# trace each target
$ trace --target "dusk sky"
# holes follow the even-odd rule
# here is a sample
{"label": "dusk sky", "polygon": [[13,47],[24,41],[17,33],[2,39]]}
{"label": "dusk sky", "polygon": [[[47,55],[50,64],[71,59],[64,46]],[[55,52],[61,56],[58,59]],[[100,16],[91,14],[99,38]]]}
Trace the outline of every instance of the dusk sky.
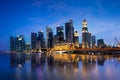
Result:
{"label": "dusk sky", "polygon": [[37,32],[40,30],[44,31],[44,34],[47,25],[51,27],[53,30],[55,35],[56,32],[55,31],[57,25],[65,25],[65,22],[68,22],[71,17],[72,17],[75,30],[79,31],[80,39],[80,43],[81,41],[81,36],[82,20],[85,19],[87,20],[88,24],[88,28],[91,33],[96,36],[97,39],[103,38],[105,41],[106,42],[110,44],[115,44],[114,36],[115,37],[117,37],[120,42],[120,0],[0,0],[0,44],[0,50],[9,50],[9,38],[10,36],[14,36],[22,34],[25,36],[26,42],[30,42],[31,31],[32,32]]}

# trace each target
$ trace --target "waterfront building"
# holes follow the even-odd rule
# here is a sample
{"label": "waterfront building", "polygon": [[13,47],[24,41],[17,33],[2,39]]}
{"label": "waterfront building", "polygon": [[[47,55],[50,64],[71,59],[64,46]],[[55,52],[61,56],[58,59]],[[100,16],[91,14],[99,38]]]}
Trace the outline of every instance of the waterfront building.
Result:
{"label": "waterfront building", "polygon": [[74,49],[74,43],[70,44],[72,43],[63,43],[61,44],[57,44],[51,49],[54,50],[65,50]]}
{"label": "waterfront building", "polygon": [[96,36],[92,35],[92,48],[95,48],[96,46]]}
{"label": "waterfront building", "polygon": [[46,48],[45,44],[45,40],[43,31],[39,31],[38,34],[37,40],[37,44],[40,45],[40,48]]}
{"label": "waterfront building", "polygon": [[30,43],[26,43],[25,46],[25,50],[28,51],[30,50]]}
{"label": "waterfront building", "polygon": [[74,31],[73,22],[71,18],[70,21],[66,23],[65,24],[65,34],[66,42],[69,43],[73,43],[74,39]]}
{"label": "waterfront building", "polygon": [[15,37],[15,51],[18,52],[24,52],[25,48],[25,43],[24,36],[23,35],[19,35]]}
{"label": "waterfront building", "polygon": [[46,48],[46,42],[44,37],[41,42],[42,44],[41,43],[41,48]]}
{"label": "waterfront building", "polygon": [[36,46],[36,50],[41,48],[41,42],[38,40],[37,39]]}
{"label": "waterfront building", "polygon": [[59,44],[59,36],[58,35],[54,35],[53,41],[54,45],[54,46],[58,44]]}
{"label": "waterfront building", "polygon": [[10,37],[10,51],[13,52],[15,51],[15,38],[11,36]]}
{"label": "waterfront building", "polygon": [[63,26],[59,26],[61,25],[57,26],[56,31],[56,32],[58,39],[58,43],[63,43],[64,41],[64,31]]}
{"label": "waterfront building", "polygon": [[31,32],[31,49],[36,49],[37,37],[37,33]]}
{"label": "waterfront building", "polygon": [[82,48],[82,43],[79,43],[79,48]]}
{"label": "waterfront building", "polygon": [[74,34],[74,45],[75,47],[79,47],[79,35],[78,31],[75,31]]}
{"label": "waterfront building", "polygon": [[92,41],[91,37],[91,33],[89,31],[88,34],[88,48],[92,48],[92,44],[90,43],[92,43],[91,39]]}
{"label": "waterfront building", "polygon": [[53,32],[51,28],[47,26],[46,31],[46,38],[47,48],[53,48]]}
{"label": "waterfront building", "polygon": [[44,34],[43,31],[38,31],[38,38],[37,36],[38,40],[42,41],[40,40],[44,38]]}
{"label": "waterfront building", "polygon": [[88,33],[87,22],[86,20],[83,20],[82,25],[82,48],[91,48],[91,33],[89,31]]}
{"label": "waterfront building", "polygon": [[100,48],[104,48],[105,47],[104,40],[102,39],[98,39],[97,42],[97,47]]}

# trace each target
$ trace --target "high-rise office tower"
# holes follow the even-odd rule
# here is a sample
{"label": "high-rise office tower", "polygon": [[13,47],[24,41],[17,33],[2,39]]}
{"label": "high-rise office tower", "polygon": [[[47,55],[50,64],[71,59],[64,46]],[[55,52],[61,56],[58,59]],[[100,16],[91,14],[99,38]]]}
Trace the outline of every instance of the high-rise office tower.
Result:
{"label": "high-rise office tower", "polygon": [[31,49],[36,49],[36,44],[37,46],[36,42],[37,44],[37,33],[31,32]]}
{"label": "high-rise office tower", "polygon": [[15,51],[18,52],[24,52],[25,48],[25,43],[24,36],[23,35],[19,35],[15,37]]}
{"label": "high-rise office tower", "polygon": [[42,44],[41,43],[41,48],[46,48],[46,42],[44,37],[41,42]]}
{"label": "high-rise office tower", "polygon": [[46,38],[47,48],[53,48],[53,32],[51,28],[47,26],[46,31]]}
{"label": "high-rise office tower", "polygon": [[36,49],[40,49],[41,47],[41,43],[38,39],[36,43]]}
{"label": "high-rise office tower", "polygon": [[37,46],[38,44],[40,48],[45,48],[45,42],[44,35],[43,31],[39,31],[38,33],[37,42]]}
{"label": "high-rise office tower", "polygon": [[38,34],[38,39],[40,39],[44,38],[44,34],[43,31],[39,31]]}
{"label": "high-rise office tower", "polygon": [[56,30],[58,39],[58,43],[63,43],[64,41],[64,31],[63,26],[57,26]]}
{"label": "high-rise office tower", "polygon": [[96,46],[96,36],[92,35],[92,48],[95,48]]}
{"label": "high-rise office tower", "polygon": [[104,40],[102,39],[98,39],[97,42],[97,47],[100,48],[104,48],[105,47]]}
{"label": "high-rise office tower", "polygon": [[70,21],[66,23],[65,24],[65,34],[66,42],[71,43],[73,43],[74,39],[73,41],[74,37],[74,31],[73,22],[71,18]]}
{"label": "high-rise office tower", "polygon": [[89,31],[88,36],[88,48],[92,48],[92,44],[90,43],[92,43],[91,39],[92,41],[91,37],[91,33]]}
{"label": "high-rise office tower", "polygon": [[79,47],[79,35],[78,31],[75,31],[74,34],[74,43],[75,47]]}
{"label": "high-rise office tower", "polygon": [[11,36],[10,37],[10,51],[13,52],[15,51],[15,38]]}
{"label": "high-rise office tower", "polygon": [[54,46],[58,44],[59,44],[59,37],[56,35],[55,34],[53,40]]}
{"label": "high-rise office tower", "polygon": [[85,20],[83,20],[82,25],[82,48],[91,48],[91,33],[88,32],[87,23],[87,21]]}

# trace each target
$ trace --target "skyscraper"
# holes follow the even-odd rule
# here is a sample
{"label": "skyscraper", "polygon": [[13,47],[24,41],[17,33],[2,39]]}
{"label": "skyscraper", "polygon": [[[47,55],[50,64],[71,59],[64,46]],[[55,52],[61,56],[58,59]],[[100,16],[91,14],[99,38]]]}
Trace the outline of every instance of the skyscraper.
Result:
{"label": "skyscraper", "polygon": [[58,44],[59,44],[59,37],[56,35],[54,35],[54,39],[53,40],[54,46]]}
{"label": "skyscraper", "polygon": [[11,36],[10,37],[10,51],[13,52],[15,51],[15,38]]}
{"label": "skyscraper", "polygon": [[63,26],[57,26],[56,30],[59,43],[63,43],[64,41],[64,31]]}
{"label": "skyscraper", "polygon": [[15,37],[15,51],[18,52],[24,52],[25,48],[25,43],[24,36],[23,35],[19,35]]}
{"label": "skyscraper", "polygon": [[92,35],[92,48],[96,47],[96,36]]}
{"label": "skyscraper", "polygon": [[25,46],[25,50],[28,51],[30,50],[30,43],[26,43]]}
{"label": "skyscraper", "polygon": [[92,43],[91,39],[92,41],[91,37],[91,33],[89,31],[88,34],[88,48],[92,48],[92,44],[90,43]]}
{"label": "skyscraper", "polygon": [[40,39],[44,38],[44,34],[43,31],[39,31],[38,34],[38,39]]}
{"label": "skyscraper", "polygon": [[51,28],[47,26],[46,31],[46,38],[47,48],[53,48],[53,32]]}
{"label": "skyscraper", "polygon": [[105,47],[104,40],[102,39],[98,39],[97,42],[97,47],[100,48],[104,48]]}
{"label": "skyscraper", "polygon": [[74,43],[75,47],[79,47],[79,35],[78,31],[75,31],[74,34]]}
{"label": "skyscraper", "polygon": [[88,32],[87,23],[87,21],[85,20],[83,20],[82,25],[82,48],[91,48],[91,33]]}
{"label": "skyscraper", "polygon": [[70,21],[66,23],[65,24],[65,34],[66,42],[71,43],[73,43],[74,39],[73,41],[74,37],[74,31],[73,22],[71,18]]}
{"label": "skyscraper", "polygon": [[38,33],[37,44],[40,45],[41,48],[45,48],[45,42],[44,35],[43,31],[39,31]]}
{"label": "skyscraper", "polygon": [[35,33],[31,32],[31,49],[36,49],[37,37],[37,33]]}
{"label": "skyscraper", "polygon": [[23,35],[19,35],[15,37],[10,36],[10,51],[13,52],[24,52],[25,50],[25,43],[24,36]]}

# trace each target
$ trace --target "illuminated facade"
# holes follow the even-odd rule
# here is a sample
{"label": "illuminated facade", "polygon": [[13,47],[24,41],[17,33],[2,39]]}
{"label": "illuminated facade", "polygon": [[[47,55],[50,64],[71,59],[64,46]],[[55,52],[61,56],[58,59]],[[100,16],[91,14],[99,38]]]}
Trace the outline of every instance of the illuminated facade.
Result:
{"label": "illuminated facade", "polygon": [[69,43],[73,43],[74,39],[74,31],[73,22],[71,18],[70,21],[66,23],[65,24],[65,34],[66,42]]}
{"label": "illuminated facade", "polygon": [[71,43],[61,43],[63,44],[59,44],[55,45],[53,49],[51,50],[65,50],[74,49],[74,44],[71,45]]}
{"label": "illuminated facade", "polygon": [[75,47],[79,47],[79,35],[78,31],[75,31],[74,34],[74,45]]}
{"label": "illuminated facade", "polygon": [[83,20],[82,25],[82,48],[91,48],[91,33],[88,32],[87,23],[87,21],[85,20]]}

